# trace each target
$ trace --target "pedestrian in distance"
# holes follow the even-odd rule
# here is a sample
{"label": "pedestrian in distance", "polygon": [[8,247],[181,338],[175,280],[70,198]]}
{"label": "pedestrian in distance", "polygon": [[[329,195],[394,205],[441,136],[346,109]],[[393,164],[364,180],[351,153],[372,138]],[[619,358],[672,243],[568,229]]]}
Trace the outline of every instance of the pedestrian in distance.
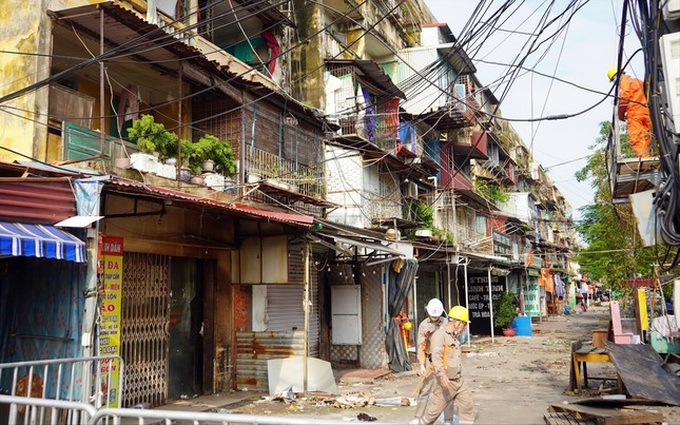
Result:
{"label": "pedestrian in distance", "polygon": [[472,394],[462,374],[462,358],[461,343],[459,338],[469,322],[469,313],[466,307],[459,306],[453,306],[448,314],[448,321],[432,335],[430,341],[432,352],[432,373],[426,378],[433,383],[429,387],[428,403],[422,416],[417,416],[411,424],[432,425],[446,409],[455,404],[458,408],[459,424],[473,424],[475,416]]}
{"label": "pedestrian in distance", "polygon": [[627,132],[630,143],[638,158],[645,158],[650,156],[650,138],[651,122],[647,99],[644,89],[644,85],[641,80],[630,77],[623,71],[619,72],[618,67],[612,67],[606,72],[610,82],[614,82],[618,75],[619,92],[618,105],[618,119],[627,122]]}
{"label": "pedestrian in distance", "polygon": [[[431,349],[430,338],[437,330],[447,322],[443,304],[438,298],[433,298],[426,304],[426,311],[428,315],[418,326],[417,337],[417,357],[420,367],[421,380],[417,389],[418,395],[415,416],[416,418],[423,415],[428,404],[428,395],[431,392],[429,386],[433,383],[426,378],[431,371]],[[453,408],[445,413],[445,419],[452,419],[453,413]]]}

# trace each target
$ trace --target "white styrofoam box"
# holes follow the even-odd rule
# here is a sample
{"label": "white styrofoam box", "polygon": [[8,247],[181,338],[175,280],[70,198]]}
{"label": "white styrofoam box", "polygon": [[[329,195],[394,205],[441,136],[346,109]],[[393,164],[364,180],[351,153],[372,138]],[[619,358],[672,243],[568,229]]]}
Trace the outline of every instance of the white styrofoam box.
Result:
{"label": "white styrofoam box", "polygon": [[215,173],[207,173],[203,175],[204,179],[205,186],[215,190],[220,191],[224,190],[225,186],[225,178],[223,175]]}
{"label": "white styrofoam box", "polygon": [[158,176],[163,177],[170,179],[176,179],[177,177],[177,170],[175,166],[174,165],[166,164],[158,164],[155,172]]}
{"label": "white styrofoam box", "polygon": [[666,34],[660,38],[660,46],[662,59],[662,63],[665,77],[666,92],[670,106],[670,110],[674,123],[674,133],[680,133],[680,32],[670,34]]}
{"label": "white styrofoam box", "polygon": [[134,153],[130,155],[130,167],[137,170],[141,172],[155,173],[159,165],[157,157],[153,155],[144,153]]}

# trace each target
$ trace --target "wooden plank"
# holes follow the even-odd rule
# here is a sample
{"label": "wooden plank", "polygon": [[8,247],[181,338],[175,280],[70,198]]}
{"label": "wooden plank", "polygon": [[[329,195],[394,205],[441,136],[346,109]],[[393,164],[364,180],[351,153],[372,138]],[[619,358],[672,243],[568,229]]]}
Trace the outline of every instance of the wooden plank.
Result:
{"label": "wooden plank", "polygon": [[620,425],[641,424],[659,422],[663,422],[663,415],[658,412],[654,412],[624,409],[609,409],[597,408],[573,404],[567,405],[551,405],[550,409],[557,412],[568,412],[577,419],[595,419],[598,425]]}
{"label": "wooden plank", "polygon": [[680,405],[680,388],[677,384],[677,379],[668,374],[662,367],[662,359],[650,345],[643,344],[630,345],[614,344],[609,341],[604,342],[610,353],[610,357],[620,376],[629,394],[633,397],[657,401],[672,405]]}
{"label": "wooden plank", "polygon": [[547,425],[597,425],[597,421],[593,419],[578,419],[572,416],[571,414],[563,412],[549,412],[544,414],[544,420]]}
{"label": "wooden plank", "polygon": [[570,364],[571,362],[569,381],[569,389],[573,391],[577,388],[577,385],[575,373],[575,367],[573,354],[577,351],[582,348],[582,341],[578,340],[579,341],[572,341],[571,343]]}

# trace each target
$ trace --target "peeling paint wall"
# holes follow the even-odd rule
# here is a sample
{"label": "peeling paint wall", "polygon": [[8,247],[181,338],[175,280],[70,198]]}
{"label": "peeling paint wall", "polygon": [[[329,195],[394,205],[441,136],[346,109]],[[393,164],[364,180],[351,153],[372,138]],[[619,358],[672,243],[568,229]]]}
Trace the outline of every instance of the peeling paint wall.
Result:
{"label": "peeling paint wall", "polygon": [[309,40],[292,52],[293,62],[298,64],[292,72],[292,80],[299,82],[293,85],[293,97],[308,105],[321,109],[325,106],[324,82],[323,78],[325,69],[324,58],[321,54],[323,45],[323,38],[316,35],[323,26],[322,14],[320,7],[311,7],[311,3],[304,0],[294,0],[298,30],[298,39],[303,40]]}
{"label": "peeling paint wall", "polygon": [[[78,0],[64,1],[44,0],[13,2],[11,6],[0,9],[0,50],[14,52],[0,54],[0,97],[6,96],[48,77],[51,61],[49,57],[51,50],[51,23],[45,11],[78,6],[98,2]],[[48,88],[44,87],[38,90],[2,103],[0,114],[0,146],[7,149],[0,149],[0,161],[12,161],[17,159],[42,158],[46,157],[47,141],[47,120]]]}

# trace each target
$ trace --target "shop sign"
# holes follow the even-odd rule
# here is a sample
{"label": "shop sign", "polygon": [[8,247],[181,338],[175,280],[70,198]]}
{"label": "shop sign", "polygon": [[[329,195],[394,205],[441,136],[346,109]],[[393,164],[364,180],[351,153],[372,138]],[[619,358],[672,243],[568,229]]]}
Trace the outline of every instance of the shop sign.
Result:
{"label": "shop sign", "polygon": [[510,237],[504,233],[499,232],[495,230],[492,232],[493,244],[493,251],[495,255],[506,256],[511,257],[513,253],[512,245],[512,241]]}
{"label": "shop sign", "polygon": [[[113,356],[120,355],[120,344],[121,322],[122,313],[121,308],[123,263],[123,238],[118,237],[104,236],[100,242],[102,244],[99,262],[99,301],[100,309],[99,332],[99,356]],[[118,360],[110,360],[101,362],[101,391],[104,398],[102,405],[110,407],[118,407],[117,393],[120,382],[119,371],[120,365]],[[107,387],[110,382],[111,388]]]}
{"label": "shop sign", "polygon": [[524,306],[525,314],[530,317],[540,317],[540,301],[539,286],[537,282],[532,279],[532,281],[527,288],[523,291],[524,295]]}
{"label": "shop sign", "polygon": [[[470,330],[472,334],[489,335],[491,334],[489,293],[488,274],[481,276],[470,276],[469,280],[468,295],[468,307],[471,321]],[[505,277],[491,275],[491,294],[494,302],[497,300],[505,289],[504,281]]]}

